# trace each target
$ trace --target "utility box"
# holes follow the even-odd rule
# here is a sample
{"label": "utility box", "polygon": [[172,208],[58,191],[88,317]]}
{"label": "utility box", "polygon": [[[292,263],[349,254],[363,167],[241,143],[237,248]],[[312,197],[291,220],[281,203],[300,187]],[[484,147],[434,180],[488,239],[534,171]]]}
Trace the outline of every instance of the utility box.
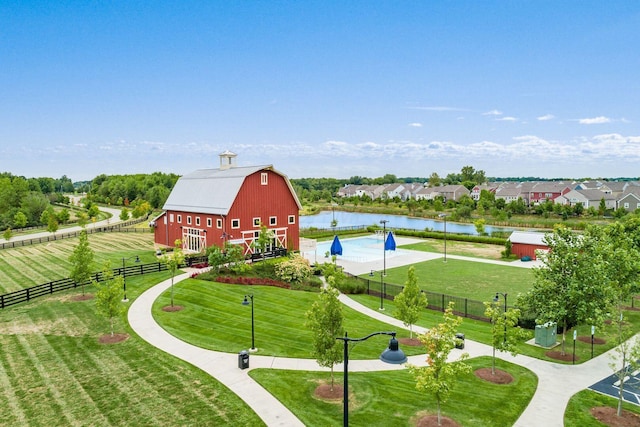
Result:
{"label": "utility box", "polygon": [[535,330],[535,344],[544,347],[552,347],[556,345],[557,323],[555,322],[548,322],[541,325],[536,325]]}
{"label": "utility box", "polygon": [[245,350],[243,350],[239,352],[238,357],[238,367],[241,369],[248,369],[249,367],[249,353]]}
{"label": "utility box", "polygon": [[464,349],[465,345],[465,335],[462,333],[456,333],[455,337],[456,339],[455,349]]}

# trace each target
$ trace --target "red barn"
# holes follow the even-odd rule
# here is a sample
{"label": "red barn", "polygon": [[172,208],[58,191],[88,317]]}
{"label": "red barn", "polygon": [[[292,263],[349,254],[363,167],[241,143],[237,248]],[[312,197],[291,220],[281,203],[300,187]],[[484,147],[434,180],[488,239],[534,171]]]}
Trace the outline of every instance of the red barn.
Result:
{"label": "red barn", "polygon": [[508,240],[512,242],[511,252],[521,258],[526,256],[533,260],[537,259],[536,251],[548,251],[549,249],[548,245],[543,241],[545,234],[546,233],[513,231]]}
{"label": "red barn", "polygon": [[180,178],[170,194],[163,208],[164,212],[152,221],[151,225],[155,227],[155,242],[157,246],[172,247],[177,239],[182,240],[182,248],[187,252],[201,252],[207,247],[214,245],[222,247],[225,241],[242,245],[246,254],[254,253],[252,244],[260,234],[261,225],[265,225],[274,237],[268,250],[278,247],[290,250],[299,250],[299,228],[298,219],[301,205],[287,177],[270,166],[239,167],[234,164],[236,154],[226,151],[220,155],[220,168],[197,170]]}

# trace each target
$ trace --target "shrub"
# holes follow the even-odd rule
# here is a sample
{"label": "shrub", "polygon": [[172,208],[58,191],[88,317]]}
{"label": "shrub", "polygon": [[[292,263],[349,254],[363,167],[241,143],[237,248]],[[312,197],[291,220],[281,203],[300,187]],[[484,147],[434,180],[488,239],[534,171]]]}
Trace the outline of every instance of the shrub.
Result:
{"label": "shrub", "polygon": [[275,265],[275,275],[282,281],[299,284],[312,276],[313,270],[310,266],[308,261],[299,254],[294,254],[291,258]]}

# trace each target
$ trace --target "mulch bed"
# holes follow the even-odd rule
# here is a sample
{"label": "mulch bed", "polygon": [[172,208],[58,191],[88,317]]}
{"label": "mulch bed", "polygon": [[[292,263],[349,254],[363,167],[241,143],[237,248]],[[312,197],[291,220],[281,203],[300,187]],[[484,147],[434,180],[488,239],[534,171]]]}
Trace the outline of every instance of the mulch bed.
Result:
{"label": "mulch bed", "polygon": [[640,426],[640,416],[637,414],[623,410],[621,416],[617,416],[617,409],[612,407],[593,407],[590,411],[593,416],[599,421],[609,427],[635,427]]}
{"label": "mulch bed", "polygon": [[422,416],[418,419],[416,423],[416,427],[461,427],[461,425],[454,420],[445,416],[441,416],[441,422],[442,423],[438,424],[438,419],[437,414],[431,414]]}
{"label": "mulch bed", "polygon": [[121,334],[112,334],[114,335],[109,334],[103,335],[99,337],[99,343],[102,344],[116,344],[125,341],[129,338],[129,335],[124,333],[119,333]]}
{"label": "mulch bed", "polygon": [[184,307],[183,306],[175,305],[173,306],[166,306],[162,308],[163,311],[168,312],[175,312],[183,310]]}
{"label": "mulch bed", "polygon": [[[562,355],[561,351],[549,351],[544,354],[548,357],[557,360],[565,361],[566,362],[570,362],[574,360],[574,357],[572,352],[567,352],[566,351],[564,355]],[[578,356],[576,354],[575,359],[576,362],[580,360]]]}
{"label": "mulch bed", "polygon": [[72,297],[71,298],[72,301],[85,301],[93,299],[95,297],[91,294],[86,294],[84,295],[76,295]]}
{"label": "mulch bed", "polygon": [[324,400],[334,401],[335,400],[342,400],[343,396],[343,386],[339,384],[334,384],[333,390],[331,390],[331,385],[324,383],[317,386],[314,392],[315,397]]}
{"label": "mulch bed", "polygon": [[413,337],[415,338],[399,338],[397,339],[400,344],[408,346],[418,346],[422,345],[421,341],[417,338]]}
{"label": "mulch bed", "polygon": [[496,384],[507,384],[512,383],[514,379],[512,375],[505,371],[499,369],[495,369],[495,373],[492,373],[492,368],[481,368],[474,371],[475,376],[483,380]]}
{"label": "mulch bed", "polygon": [[[591,336],[589,335],[587,336],[578,336],[577,339],[582,342],[589,343],[591,343]],[[598,338],[594,337],[593,341],[594,345],[598,345],[605,344],[606,340],[602,338]]]}

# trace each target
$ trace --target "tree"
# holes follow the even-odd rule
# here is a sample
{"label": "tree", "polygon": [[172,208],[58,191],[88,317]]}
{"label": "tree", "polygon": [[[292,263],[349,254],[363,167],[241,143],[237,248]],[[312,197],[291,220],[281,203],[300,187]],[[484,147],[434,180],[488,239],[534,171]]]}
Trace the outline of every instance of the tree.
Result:
{"label": "tree", "polygon": [[26,216],[23,212],[19,211],[14,215],[14,225],[18,228],[22,228],[26,226],[28,222],[28,220]]}
{"label": "tree", "polygon": [[257,239],[254,241],[253,246],[258,249],[261,254],[262,254],[263,258],[268,246],[273,242],[274,236],[272,231],[267,229],[266,225],[262,224],[260,226],[260,232]]}
{"label": "tree", "polygon": [[124,278],[120,276],[113,278],[111,271],[107,265],[102,273],[105,275],[106,279],[102,284],[93,282],[97,289],[96,296],[96,308],[98,313],[108,319],[110,323],[111,336],[114,336],[114,320],[124,312],[124,307],[122,303]]}
{"label": "tree", "polygon": [[437,173],[433,172],[430,176],[428,180],[428,186],[431,187],[435,187],[440,186],[442,182],[441,179]]}
{"label": "tree", "polygon": [[174,305],[174,279],[176,272],[180,266],[184,263],[185,257],[183,252],[181,248],[182,242],[178,238],[174,243],[174,249],[170,254],[166,254],[161,258],[166,265],[171,274],[171,307],[175,306]]}
{"label": "tree", "polygon": [[454,303],[450,302],[443,316],[443,322],[435,326],[419,337],[426,349],[428,367],[418,367],[409,365],[409,369],[416,381],[416,389],[432,394],[435,398],[437,403],[437,409],[438,425],[441,425],[441,403],[445,403],[455,384],[456,376],[471,372],[471,367],[464,362],[468,357],[468,353],[463,353],[457,362],[448,362],[449,354],[456,344],[456,333],[462,322],[462,318],[453,314]]}
{"label": "tree", "polygon": [[474,221],[474,225],[477,233],[480,235],[484,235],[485,233],[485,223],[486,223],[485,219],[481,218]]}
{"label": "tree", "polygon": [[92,265],[94,258],[94,251],[90,248],[88,238],[87,231],[83,228],[80,233],[78,245],[74,249],[69,259],[72,265],[70,277],[76,284],[80,283],[82,286],[82,295],[85,295],[85,283],[90,279]]}
{"label": "tree", "polygon": [[628,327],[624,319],[622,310],[621,309],[614,323],[617,327],[617,332],[616,337],[617,345],[610,354],[611,361],[609,365],[614,372],[618,380],[618,397],[617,416],[622,416],[622,406],[624,398],[624,387],[630,373],[640,368],[640,340],[634,338],[628,339]]}
{"label": "tree", "polygon": [[12,231],[10,227],[9,227],[4,231],[3,236],[3,238],[7,241],[9,241],[11,239],[12,235]]}
{"label": "tree", "polygon": [[485,308],[485,316],[491,320],[492,328],[492,374],[495,374],[495,354],[496,350],[503,352],[508,352],[513,356],[518,355],[518,349],[517,345],[518,341],[524,337],[526,333],[521,328],[517,326],[520,315],[520,309],[508,308],[505,314],[498,301],[493,302],[484,302]]}
{"label": "tree", "polygon": [[[218,246],[212,245],[206,249],[205,253],[207,257],[208,261],[208,265],[215,269],[219,272],[221,268],[226,261],[226,256],[224,251]],[[224,243],[227,244],[227,242]]]}
{"label": "tree", "polygon": [[341,342],[335,338],[344,335],[342,306],[338,298],[339,292],[332,286],[328,286],[321,290],[317,300],[313,304],[309,311],[306,312],[306,321],[305,326],[311,330],[313,338],[313,355],[320,366],[331,368],[331,390],[333,390],[334,382],[334,365],[343,361],[343,355]]}
{"label": "tree", "polygon": [[63,224],[69,221],[70,217],[70,213],[69,213],[68,209],[63,209],[59,211],[56,216],[58,222]]}
{"label": "tree", "polygon": [[413,332],[412,327],[420,317],[420,313],[427,305],[427,297],[420,289],[417,282],[417,278],[415,274],[415,267],[411,266],[408,270],[407,275],[407,280],[401,293],[395,296],[394,301],[396,305],[396,309],[393,313],[394,317],[402,321],[405,326],[409,326],[410,332],[410,338],[413,338]]}
{"label": "tree", "polygon": [[125,221],[129,219],[129,212],[127,208],[123,208],[120,213],[119,218],[120,220]]}
{"label": "tree", "polygon": [[56,215],[49,215],[47,221],[47,231],[53,233],[54,233],[58,230],[59,226],[58,221],[55,216]]}
{"label": "tree", "polygon": [[570,325],[581,323],[596,325],[601,325],[610,306],[613,297],[610,285],[610,271],[607,266],[606,257],[602,255],[604,247],[594,234],[598,232],[592,227],[588,227],[583,234],[579,235],[560,225],[553,232],[546,235],[544,239],[550,250],[539,258],[543,261],[543,267],[533,268],[534,278],[533,288],[518,298],[518,306],[536,315],[536,323],[557,322],[562,326],[562,354],[565,355],[566,332]]}

